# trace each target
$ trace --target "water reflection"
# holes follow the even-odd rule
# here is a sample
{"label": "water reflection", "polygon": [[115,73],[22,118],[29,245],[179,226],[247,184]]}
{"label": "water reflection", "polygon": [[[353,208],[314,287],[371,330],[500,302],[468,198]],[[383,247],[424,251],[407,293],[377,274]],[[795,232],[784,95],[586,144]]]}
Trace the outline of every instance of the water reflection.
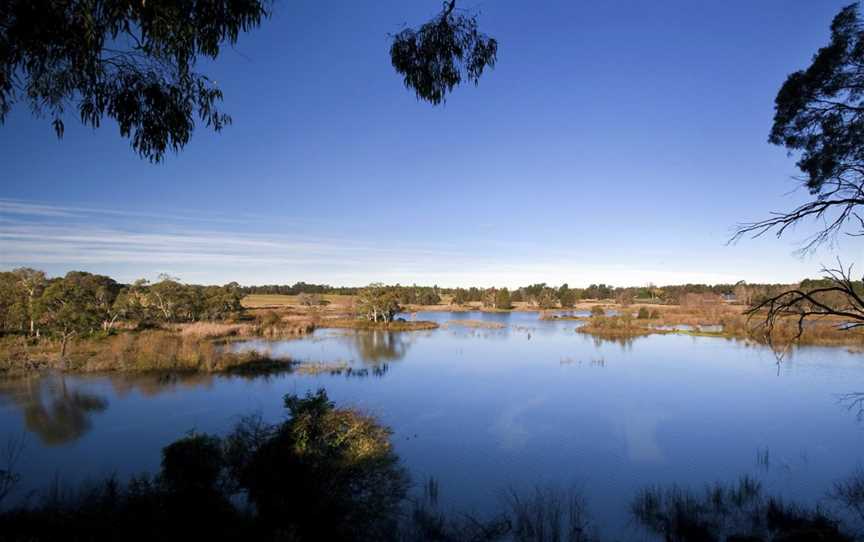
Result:
{"label": "water reflection", "polygon": [[845,407],[848,411],[856,413],[856,418],[859,422],[864,421],[864,392],[852,392],[839,395],[838,400],[841,405]]}
{"label": "water reflection", "polygon": [[406,355],[411,344],[406,338],[407,334],[403,333],[377,330],[358,332],[353,334],[353,347],[363,363],[377,365],[387,361],[397,361],[403,359]]}
{"label": "water reflection", "polygon": [[620,346],[621,350],[626,352],[628,351],[632,351],[634,341],[642,337],[603,337],[592,335],[590,337],[595,348],[599,349],[605,345],[616,345]]}
{"label": "water reflection", "polygon": [[57,446],[76,440],[89,431],[92,426],[91,415],[105,411],[108,407],[108,401],[99,395],[83,390],[60,374],[47,377],[26,378],[0,382],[0,398],[4,403],[10,402],[21,409],[27,429],[38,436],[41,442],[47,446]]}
{"label": "water reflection", "polygon": [[[324,386],[338,404],[355,405],[374,414],[393,430],[395,447],[419,481],[434,474],[448,490],[441,498],[442,506],[494,513],[488,494],[504,487],[524,488],[551,480],[577,480],[590,490],[606,525],[625,524],[626,499],[644,484],[682,483],[694,486],[756,470],[772,485],[809,502],[861,461],[861,434],[854,418],[864,401],[851,394],[841,406],[837,393],[862,388],[862,357],[842,349],[803,347],[777,372],[772,352],[761,344],[665,333],[624,341],[605,340],[574,332],[578,321],[528,319],[528,315],[512,315],[505,327],[496,330],[453,325],[422,333],[320,329],[300,339],[236,341],[231,348],[255,350],[298,363],[279,374],[218,375],[196,374],[137,374],[69,375],[63,380],[0,382],[0,435],[14,435],[69,418],[77,421],[79,441],[59,447],[34,434],[28,444],[24,491],[39,488],[57,471],[91,477],[115,470],[124,476],[157,468],[160,448],[192,429],[221,435],[232,428],[240,415],[261,411],[263,420],[280,420],[282,396]],[[108,412],[101,414],[83,397],[90,395],[109,400]],[[471,319],[473,315],[441,314],[440,320]]]}
{"label": "water reflection", "polygon": [[658,464],[666,461],[666,456],[660,444],[658,437],[658,427],[667,417],[662,411],[642,410],[630,414],[623,420],[622,431],[628,456],[631,461],[638,463],[653,463]]}
{"label": "water reflection", "polygon": [[[112,374],[107,378],[103,375],[78,375],[50,374],[0,380],[0,404],[11,410],[20,412],[27,430],[37,436],[42,444],[50,447],[63,445],[76,441],[92,429],[94,416],[109,409],[109,402],[104,396],[92,390],[91,383],[107,383],[116,399],[124,400],[135,393],[151,398],[162,394],[185,391],[197,388],[211,388],[219,376],[203,373],[177,373],[155,372],[136,374]],[[255,375],[260,379],[267,376]]]}
{"label": "water reflection", "polygon": [[[151,372],[153,373],[125,374],[112,375],[109,381],[113,390],[118,397],[122,398],[134,393],[139,393],[146,397],[155,397],[162,394],[199,388],[211,389],[217,376],[208,373],[188,372],[181,373],[161,372]],[[241,378],[246,375],[236,375]]]}

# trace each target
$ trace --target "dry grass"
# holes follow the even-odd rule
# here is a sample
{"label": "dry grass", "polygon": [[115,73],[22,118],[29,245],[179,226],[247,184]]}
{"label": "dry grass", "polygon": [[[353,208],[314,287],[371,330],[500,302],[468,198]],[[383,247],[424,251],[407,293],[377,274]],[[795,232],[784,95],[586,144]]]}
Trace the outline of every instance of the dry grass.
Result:
{"label": "dry grass", "polygon": [[[843,330],[839,327],[840,321],[835,319],[815,320],[807,323],[802,334],[798,337],[798,324],[796,319],[792,318],[777,321],[771,333],[771,342],[776,346],[784,346],[790,344],[797,339],[798,344],[814,346],[845,346],[857,349],[864,348],[864,329]],[[749,318],[745,315],[725,316],[720,322],[723,327],[723,334],[730,337],[751,339],[761,343],[767,343],[766,328],[764,324],[764,318],[759,315]]]}
{"label": "dry grass", "polygon": [[481,308],[476,307],[471,304],[457,305],[442,301],[440,304],[432,305],[407,304],[403,306],[403,312],[409,313],[424,312],[467,312],[481,310]]}
{"label": "dry grass", "polygon": [[499,322],[491,322],[479,320],[467,319],[461,320],[460,318],[455,320],[449,320],[446,325],[457,325],[474,328],[495,329],[501,329],[506,327],[505,325]]}
{"label": "dry grass", "polygon": [[331,374],[340,374],[344,371],[348,370],[350,366],[347,362],[341,361],[336,362],[309,362],[297,364],[294,369],[297,374],[306,375]]}
{"label": "dry grass", "polygon": [[234,353],[225,348],[224,344],[196,335],[170,330],[148,330],[139,332],[127,332],[102,338],[74,341],[69,347],[66,361],[59,358],[59,345],[51,341],[41,341],[35,344],[29,344],[25,341],[4,339],[0,344],[0,372],[14,373],[48,369],[86,372],[119,371],[137,372],[156,371],[184,371],[217,372],[232,371],[266,365],[272,368],[289,364],[288,360],[272,360],[256,352],[244,353]]}
{"label": "dry grass", "polygon": [[183,324],[176,326],[182,337],[209,338],[232,337],[241,336],[250,336],[254,334],[256,330],[254,325],[245,323],[241,324],[214,322],[197,322],[189,324]]}
{"label": "dry grass", "polygon": [[405,331],[428,330],[439,328],[439,324],[429,321],[409,321],[375,322],[368,320],[344,318],[336,318],[332,319],[324,319],[319,322],[319,327],[327,328],[364,329],[396,331]]}
{"label": "dry grass", "polygon": [[59,342],[43,338],[37,342],[22,336],[7,336],[0,338],[0,374],[7,373],[41,370],[53,368],[56,363],[60,347]]}
{"label": "dry grass", "polygon": [[[622,315],[615,317],[588,317],[584,326],[579,327],[577,331],[605,338],[635,337],[655,333],[661,334],[672,333],[695,335],[714,336],[755,341],[763,344],[769,342],[765,333],[764,318],[757,314],[751,318],[744,314],[744,307],[725,304],[711,304],[695,307],[667,306],[652,305],[649,309],[658,313],[656,318],[638,319],[633,317],[638,311],[639,305],[618,308]],[[826,320],[809,322],[797,343],[802,345],[841,346],[864,348],[864,329],[844,330],[839,328],[840,320],[824,319]],[[791,344],[795,339],[798,331],[797,320],[790,318],[776,323],[771,335],[771,341],[776,347]],[[652,329],[652,326],[677,326],[681,325],[692,326],[694,331]],[[705,326],[721,326],[723,331],[715,332],[701,331],[697,328]]]}
{"label": "dry grass", "polygon": [[[651,324],[672,326],[677,325],[701,326],[716,325],[721,325],[724,320],[742,316],[744,307],[725,304],[717,304],[698,307],[666,306],[652,305],[646,306],[649,311],[656,311],[658,317],[650,319]],[[633,306],[620,310],[637,313],[639,306]]]}
{"label": "dry grass", "polygon": [[634,320],[628,316],[594,316],[586,320],[585,324],[576,328],[577,332],[591,335],[605,339],[631,338],[658,333],[665,333],[664,331],[653,329],[636,324]]}
{"label": "dry grass", "polygon": [[[242,299],[241,303],[246,308],[300,308],[299,295],[265,294],[250,294]],[[354,300],[354,296],[335,294],[321,294],[320,298],[328,303],[327,308],[338,307],[344,308],[350,306]]]}
{"label": "dry grass", "polygon": [[316,328],[317,316],[297,316],[287,315],[273,311],[266,311],[256,314],[256,324],[254,330],[254,335],[267,338],[275,338],[299,336],[311,333]]}

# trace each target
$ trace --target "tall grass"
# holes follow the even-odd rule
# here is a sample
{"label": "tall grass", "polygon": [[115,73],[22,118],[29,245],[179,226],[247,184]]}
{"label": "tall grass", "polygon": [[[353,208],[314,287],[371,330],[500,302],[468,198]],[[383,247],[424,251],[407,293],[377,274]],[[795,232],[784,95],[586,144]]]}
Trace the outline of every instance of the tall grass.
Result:
{"label": "tall grass", "polygon": [[506,327],[503,323],[469,319],[458,319],[454,320],[449,320],[446,325],[456,325],[473,328],[496,329],[502,329]]}
{"label": "tall grass", "polygon": [[374,322],[370,320],[358,319],[341,319],[322,319],[319,324],[320,327],[327,328],[368,329],[374,330],[403,331],[427,330],[439,328],[439,324],[429,321],[406,321]]}
{"label": "tall grass", "polygon": [[203,321],[178,326],[181,336],[185,337],[204,338],[214,338],[240,336],[250,336],[255,334],[255,325],[244,323],[227,323],[211,321]]}
{"label": "tall grass", "polygon": [[[7,372],[23,372],[42,369],[60,369],[86,372],[109,371],[192,371],[215,372],[228,371],[272,361],[255,352],[235,353],[225,348],[225,344],[213,340],[207,332],[181,332],[170,330],[157,329],[134,332],[127,332],[100,338],[77,341],[70,346],[66,360],[60,360],[56,346],[45,340],[33,346],[17,341],[4,340],[1,344],[4,352],[1,356],[0,370]],[[276,359],[277,363],[285,363]]]}
{"label": "tall grass", "polygon": [[632,316],[629,313],[618,316],[593,316],[587,320],[585,324],[576,328],[576,332],[593,335],[597,337],[610,339],[617,338],[626,338],[642,336],[662,332],[657,330],[642,326],[633,321]]}

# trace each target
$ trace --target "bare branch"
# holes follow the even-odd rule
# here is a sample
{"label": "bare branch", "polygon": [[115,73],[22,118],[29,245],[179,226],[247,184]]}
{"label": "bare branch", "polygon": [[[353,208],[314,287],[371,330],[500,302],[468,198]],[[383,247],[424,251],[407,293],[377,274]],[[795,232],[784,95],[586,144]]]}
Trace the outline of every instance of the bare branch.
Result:
{"label": "bare branch", "polygon": [[751,318],[764,313],[763,325],[766,331],[766,339],[769,344],[773,343],[774,330],[779,323],[791,318],[796,319],[797,331],[791,342],[799,341],[805,330],[805,321],[832,317],[840,320],[835,326],[846,331],[864,326],[864,300],[861,293],[864,289],[864,284],[851,278],[852,265],[845,269],[838,258],[838,269],[823,268],[828,285],[808,289],[798,288],[788,290],[760,301],[744,312]]}

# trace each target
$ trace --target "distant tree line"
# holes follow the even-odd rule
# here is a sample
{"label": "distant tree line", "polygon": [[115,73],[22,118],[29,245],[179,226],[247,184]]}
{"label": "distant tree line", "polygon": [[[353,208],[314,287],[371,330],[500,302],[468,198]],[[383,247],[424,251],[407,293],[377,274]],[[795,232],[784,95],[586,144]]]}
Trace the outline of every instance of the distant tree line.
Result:
{"label": "distant tree line", "polygon": [[[730,301],[747,305],[780,291],[789,285],[773,284],[748,284],[743,281],[735,284],[718,284],[714,285],[698,284],[671,285],[660,287],[650,284],[638,287],[617,287],[603,283],[591,284],[585,288],[572,288],[566,283],[556,287],[541,283],[520,287],[512,290],[493,288],[463,288],[441,289],[441,293],[450,296],[454,304],[461,305],[478,302],[487,307],[509,308],[511,303],[525,303],[532,307],[541,309],[570,308],[582,300],[611,301],[626,304],[635,302],[646,303],[678,304],[695,296],[705,299],[712,299]],[[509,301],[505,307],[495,301],[498,293],[503,290],[509,295]],[[807,279],[801,285],[815,285],[820,282]]]}
{"label": "distant tree line", "polygon": [[272,295],[326,294],[345,295],[354,295],[358,292],[359,288],[355,287],[335,287],[324,284],[311,284],[303,282],[297,282],[292,285],[285,284],[283,285],[271,285],[239,286],[238,291],[243,295],[261,294]]}

